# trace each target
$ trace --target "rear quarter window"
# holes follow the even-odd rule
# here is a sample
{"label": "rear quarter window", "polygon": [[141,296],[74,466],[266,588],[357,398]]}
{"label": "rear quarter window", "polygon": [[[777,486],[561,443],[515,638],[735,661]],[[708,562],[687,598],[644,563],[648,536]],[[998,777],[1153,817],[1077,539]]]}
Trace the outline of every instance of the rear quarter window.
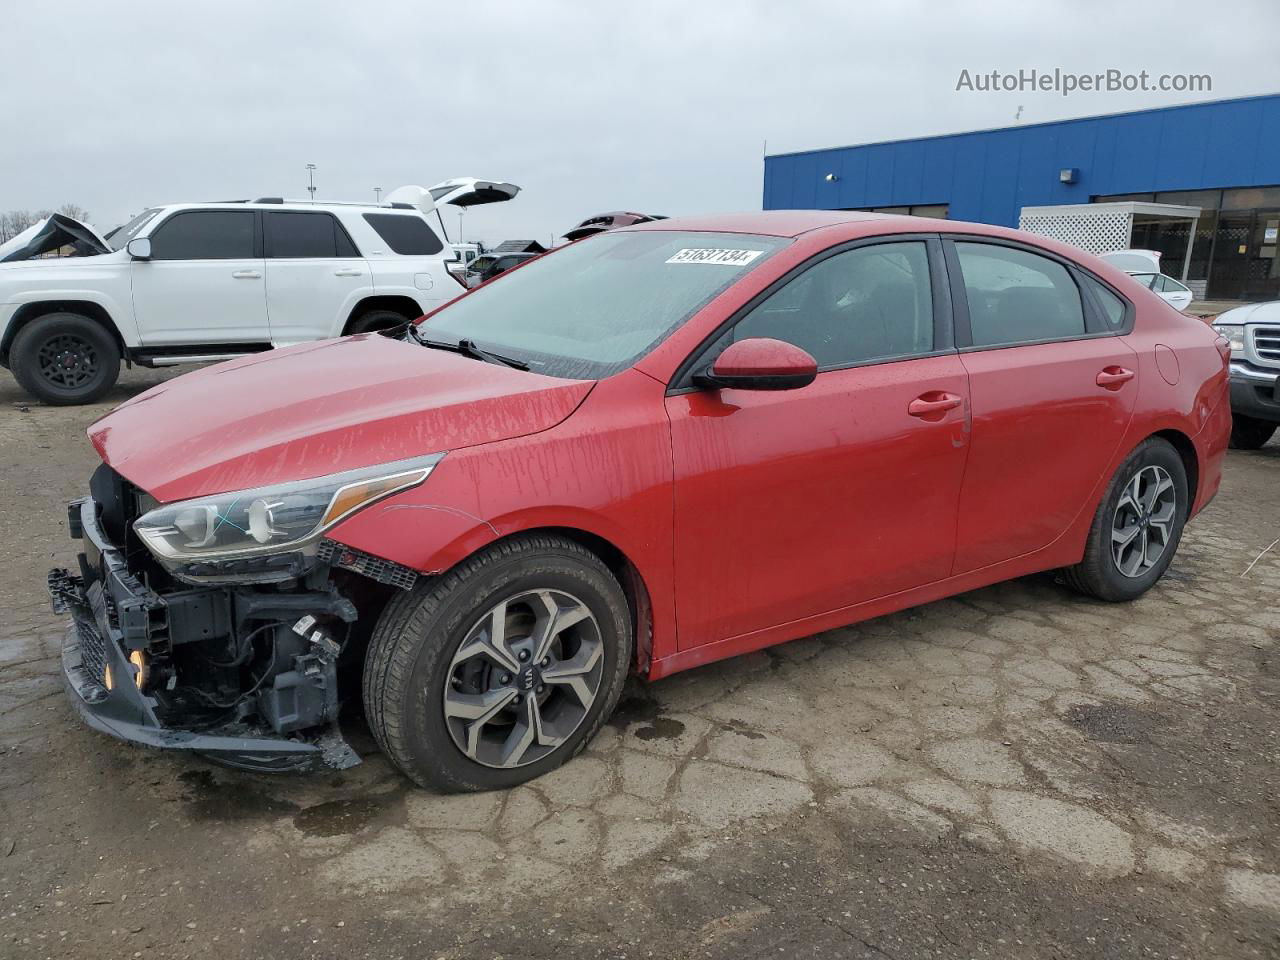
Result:
{"label": "rear quarter window", "polygon": [[1108,329],[1114,331],[1118,331],[1125,327],[1127,308],[1125,302],[1102,283],[1087,275],[1082,275],[1082,281],[1092,294],[1102,311],[1102,317]]}
{"label": "rear quarter window", "polygon": [[430,227],[421,217],[411,214],[394,214],[371,213],[362,215],[365,220],[394,253],[401,255],[417,256],[437,254],[443,250],[443,244]]}

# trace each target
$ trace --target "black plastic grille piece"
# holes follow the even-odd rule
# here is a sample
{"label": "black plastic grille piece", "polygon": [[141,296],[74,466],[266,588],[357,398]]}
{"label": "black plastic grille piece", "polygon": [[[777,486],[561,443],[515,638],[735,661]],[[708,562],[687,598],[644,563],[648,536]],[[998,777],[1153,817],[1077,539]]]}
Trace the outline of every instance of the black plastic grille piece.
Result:
{"label": "black plastic grille piece", "polygon": [[104,639],[96,628],[82,619],[77,617],[75,621],[78,634],[82,665],[85,672],[85,678],[105,695],[106,648]]}
{"label": "black plastic grille piece", "polygon": [[317,554],[319,560],[332,566],[353,571],[377,582],[394,586],[406,590],[411,589],[417,581],[419,574],[411,568],[369,554],[326,539],[319,544]]}

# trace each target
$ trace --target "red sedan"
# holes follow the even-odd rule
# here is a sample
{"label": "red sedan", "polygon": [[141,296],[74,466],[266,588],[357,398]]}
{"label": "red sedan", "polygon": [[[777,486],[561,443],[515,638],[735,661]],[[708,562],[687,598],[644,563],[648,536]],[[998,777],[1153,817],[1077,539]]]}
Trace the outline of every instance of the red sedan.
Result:
{"label": "red sedan", "polygon": [[1069,585],[1101,601],[1127,601],[1149,590],[1172,562],[1183,527],[1217,492],[1230,425],[1225,341],[1113,268],[1067,246],[996,227],[868,213],[782,212],[656,222],[603,234],[554,252],[460,298],[395,340],[371,334],[273,351],[185,375],[140,395],[93,425],[89,434],[104,462],[71,512],[71,530],[85,545],[78,572],[51,572],[53,600],[76,617],[63,654],[74,701],[90,725],[127,740],[196,751],[252,768],[354,763],[336,724],[344,681],[359,679],[369,723],[383,750],[416,783],[457,791],[509,787],[549,771],[580,751],[613,710],[629,670],[652,678],[1036,571],[1062,569]]}

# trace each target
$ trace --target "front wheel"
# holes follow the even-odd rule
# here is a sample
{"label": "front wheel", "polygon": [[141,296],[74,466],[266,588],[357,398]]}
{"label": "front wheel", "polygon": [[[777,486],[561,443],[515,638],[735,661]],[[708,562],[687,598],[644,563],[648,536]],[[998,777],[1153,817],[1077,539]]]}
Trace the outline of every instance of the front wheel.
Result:
{"label": "front wheel", "polygon": [[15,378],[26,391],[47,404],[56,405],[87,404],[101,397],[114,385],[119,375],[120,350],[111,332],[90,317],[70,312],[54,312],[39,317],[22,328],[13,340],[10,365]]}
{"label": "front wheel", "polygon": [[611,572],[596,556],[578,544],[556,537],[531,534],[493,545],[443,575],[393,600],[378,621],[366,656],[363,686],[366,712],[377,743],[401,771],[418,785],[449,791],[473,791],[510,788],[556,768],[584,748],[616,706],[630,662],[633,630],[625,596]]}
{"label": "front wheel", "polygon": [[1066,582],[1076,590],[1099,599],[1113,602],[1133,600],[1145,593],[1164,573],[1175,555],[1189,510],[1189,498],[1186,473],[1181,457],[1167,441],[1152,437],[1140,444],[1117,470],[1097,510],[1088,537],[1082,562],[1064,571]]}
{"label": "front wheel", "polygon": [[1247,416],[1233,414],[1229,445],[1232,449],[1247,450],[1256,450],[1265,445],[1271,438],[1277,428],[1277,424]]}

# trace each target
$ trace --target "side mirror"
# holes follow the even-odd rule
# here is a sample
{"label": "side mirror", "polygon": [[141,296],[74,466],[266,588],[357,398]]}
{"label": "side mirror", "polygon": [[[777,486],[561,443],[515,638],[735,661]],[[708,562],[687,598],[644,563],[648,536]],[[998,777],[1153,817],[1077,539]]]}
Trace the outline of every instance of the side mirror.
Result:
{"label": "side mirror", "polygon": [[807,352],[793,344],[770,338],[749,338],[730,345],[719,355],[708,370],[694,376],[694,382],[697,386],[751,390],[789,390],[807,386],[815,380],[817,372],[817,361]]}
{"label": "side mirror", "polygon": [[127,242],[126,250],[133,259],[140,260],[150,260],[152,253],[151,242],[149,238],[136,238]]}

